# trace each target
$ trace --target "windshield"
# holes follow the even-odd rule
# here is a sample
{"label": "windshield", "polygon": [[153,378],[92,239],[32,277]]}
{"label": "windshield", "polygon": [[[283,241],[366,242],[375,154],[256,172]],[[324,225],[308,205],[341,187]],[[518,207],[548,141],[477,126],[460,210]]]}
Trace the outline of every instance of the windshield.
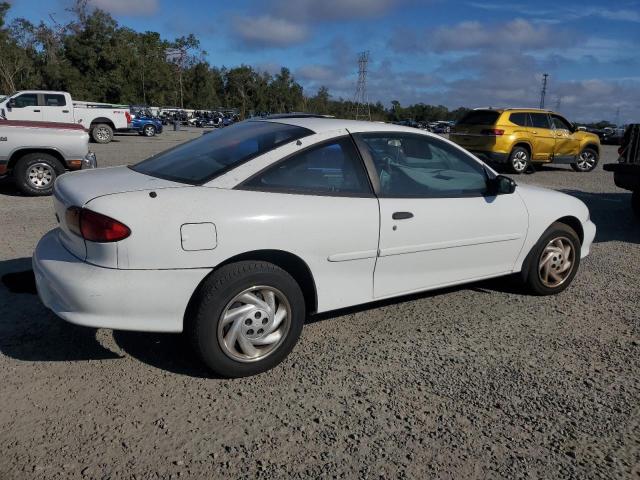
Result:
{"label": "windshield", "polygon": [[145,160],[131,167],[137,172],[169,180],[196,185],[204,183],[249,160],[294,140],[313,134],[311,130],[304,128],[280,123],[260,121],[246,121],[205,134],[199,138]]}

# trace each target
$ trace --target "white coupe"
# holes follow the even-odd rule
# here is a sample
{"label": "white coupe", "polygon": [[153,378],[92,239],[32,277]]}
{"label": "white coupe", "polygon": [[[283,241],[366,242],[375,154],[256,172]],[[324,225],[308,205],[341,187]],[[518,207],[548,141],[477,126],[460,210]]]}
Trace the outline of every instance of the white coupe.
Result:
{"label": "white coupe", "polygon": [[265,371],[279,363],[295,347],[306,315],[498,276],[517,274],[535,294],[555,294],[565,289],[576,275],[581,258],[587,255],[596,232],[586,206],[576,198],[546,189],[516,185],[514,181],[495,172],[471,154],[437,135],[402,126],[292,115],[247,121],[213,132],[131,166],[82,171],[60,176],[54,186],[54,206],[60,226],[43,236],[32,258],[39,295],[45,305],[65,320],[85,326],[160,332],[187,332],[204,363],[221,376],[238,377]]}

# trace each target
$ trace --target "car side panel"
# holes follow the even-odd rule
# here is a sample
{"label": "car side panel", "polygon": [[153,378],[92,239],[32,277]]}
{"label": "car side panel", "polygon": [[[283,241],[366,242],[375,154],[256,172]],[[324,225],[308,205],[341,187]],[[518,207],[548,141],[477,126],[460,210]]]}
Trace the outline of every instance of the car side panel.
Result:
{"label": "car side panel", "polygon": [[[148,190],[99,197],[88,202],[86,207],[121,221],[131,229],[130,237],[117,243],[117,265],[119,269],[163,269],[212,268],[234,256],[256,250],[279,250],[295,254],[309,266],[315,280],[318,299],[318,312],[371,301],[373,293],[373,274],[378,246],[379,224],[378,199],[272,193],[199,187],[177,188],[157,189],[155,198],[150,197]],[[217,236],[214,248],[192,251],[185,250],[182,245],[181,228],[186,223],[214,223]],[[91,249],[87,248],[87,261],[92,263]],[[158,219],[150,223],[149,218]]]}

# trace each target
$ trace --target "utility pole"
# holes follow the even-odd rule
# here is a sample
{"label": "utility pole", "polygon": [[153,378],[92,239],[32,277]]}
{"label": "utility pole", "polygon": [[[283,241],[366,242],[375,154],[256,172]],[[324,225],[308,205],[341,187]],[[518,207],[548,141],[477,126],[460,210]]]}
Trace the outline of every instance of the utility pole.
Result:
{"label": "utility pole", "polygon": [[617,128],[618,126],[619,128],[620,118],[620,108],[619,106],[616,110],[615,124]]}
{"label": "utility pole", "polygon": [[363,51],[358,56],[358,79],[354,98],[355,110],[355,119],[358,120],[360,113],[360,109],[362,106],[362,116],[371,121],[370,106],[366,89],[366,84],[367,70],[369,59],[369,51]]}
{"label": "utility pole", "polygon": [[545,103],[545,99],[549,74],[545,73],[543,75],[542,87],[541,91],[540,104],[540,109],[544,109]]}

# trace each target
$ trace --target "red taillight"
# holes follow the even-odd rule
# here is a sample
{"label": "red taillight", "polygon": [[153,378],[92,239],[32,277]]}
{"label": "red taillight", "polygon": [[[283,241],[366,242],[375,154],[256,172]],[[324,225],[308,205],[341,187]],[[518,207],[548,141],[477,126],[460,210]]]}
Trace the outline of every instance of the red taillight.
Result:
{"label": "red taillight", "polygon": [[484,129],[486,130],[482,130],[481,133],[483,135],[500,136],[504,134],[504,130],[500,129]]}
{"label": "red taillight", "polygon": [[617,150],[619,155],[622,155],[625,149],[624,150],[624,146],[623,148],[622,146],[617,149],[619,150]]}
{"label": "red taillight", "polygon": [[125,115],[126,117],[127,123],[131,123],[132,122],[132,118],[129,112],[127,111],[125,111]]}
{"label": "red taillight", "polygon": [[66,212],[65,219],[69,230],[87,240],[95,242],[113,242],[122,240],[126,238],[131,234],[131,230],[125,225],[114,219],[87,209],[82,209],[78,207],[69,207]]}

